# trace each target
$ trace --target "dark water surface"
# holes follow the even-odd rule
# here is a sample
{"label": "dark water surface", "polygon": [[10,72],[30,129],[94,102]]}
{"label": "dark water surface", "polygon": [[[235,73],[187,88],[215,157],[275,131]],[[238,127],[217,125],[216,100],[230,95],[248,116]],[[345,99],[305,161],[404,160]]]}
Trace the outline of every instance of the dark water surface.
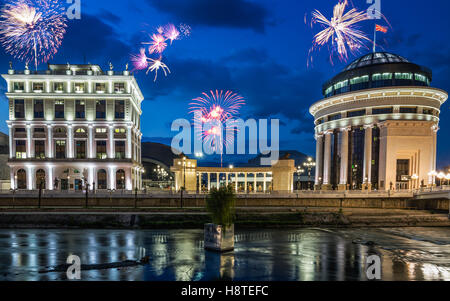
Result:
{"label": "dark water surface", "polygon": [[184,280],[189,281],[226,279],[241,280],[284,280],[289,281],[312,280],[366,280],[365,271],[365,262],[368,255],[377,253],[382,259],[382,280],[450,280],[450,228],[403,228],[369,229],[327,229],[305,228],[304,229],[248,230],[236,231],[236,247],[234,252],[221,255],[205,251],[203,247],[203,230],[0,230],[0,280],[66,280],[66,274],[61,272],[39,273],[39,271],[65,263],[68,256],[72,254],[80,256],[82,264],[98,264],[139,259],[144,251],[150,258],[149,265],[116,269],[81,271],[82,280]]}

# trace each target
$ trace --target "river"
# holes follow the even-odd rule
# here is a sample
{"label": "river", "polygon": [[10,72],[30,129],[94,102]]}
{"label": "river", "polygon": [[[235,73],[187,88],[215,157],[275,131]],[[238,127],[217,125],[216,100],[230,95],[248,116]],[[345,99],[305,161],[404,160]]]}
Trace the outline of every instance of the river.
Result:
{"label": "river", "polygon": [[291,229],[236,230],[235,252],[220,255],[203,250],[203,230],[38,230],[0,230],[0,280],[66,280],[66,272],[39,273],[65,263],[68,256],[72,254],[79,256],[82,264],[99,264],[140,259],[144,254],[149,256],[149,264],[132,267],[82,271],[81,277],[83,281],[99,280],[190,281],[213,280],[297,281],[312,280],[366,280],[365,265],[367,256],[374,254],[381,256],[382,266],[382,280],[450,280],[450,228],[398,228],[364,229],[303,228]]}

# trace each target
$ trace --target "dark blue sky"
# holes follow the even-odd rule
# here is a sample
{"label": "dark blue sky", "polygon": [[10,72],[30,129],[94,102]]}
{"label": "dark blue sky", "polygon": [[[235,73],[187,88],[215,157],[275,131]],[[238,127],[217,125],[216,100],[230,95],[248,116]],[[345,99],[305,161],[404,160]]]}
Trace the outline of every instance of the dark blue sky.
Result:
{"label": "dark blue sky", "polygon": [[[279,118],[282,123],[280,149],[295,149],[311,155],[315,154],[315,144],[313,136],[313,120],[308,111],[309,106],[321,98],[322,83],[341,70],[346,64],[337,62],[333,67],[329,62],[326,48],[315,56],[315,65],[308,68],[306,62],[313,35],[318,29],[313,30],[304,24],[304,15],[317,8],[329,17],[337,0],[112,0],[81,0],[82,6],[81,20],[70,21],[63,44],[58,53],[50,62],[57,63],[82,63],[85,57],[88,62],[99,64],[106,70],[111,60],[116,70],[121,70],[129,60],[131,53],[136,53],[147,36],[145,32],[153,33],[157,26],[170,22],[175,24],[186,23],[192,27],[192,34],[189,38],[174,42],[164,54],[164,60],[173,73],[166,77],[160,76],[157,82],[143,72],[137,75],[138,82],[144,94],[142,131],[144,136],[168,143],[174,134],[169,131],[172,120],[179,118],[190,118],[187,113],[190,100],[211,89],[235,90],[248,100],[242,118]],[[433,86],[450,91],[450,46],[448,42],[450,34],[450,1],[442,0],[418,1],[382,0],[382,13],[389,19],[392,27],[386,35],[380,36],[379,42],[384,50],[402,55],[411,61],[432,68],[434,73]],[[438,150],[439,165],[450,164],[450,139],[446,139],[450,133],[449,107],[447,103],[442,108]],[[0,104],[0,119],[7,119],[7,103],[4,95]],[[2,50],[0,56],[3,72],[7,70],[7,62],[13,59]],[[372,36],[375,21],[367,21],[362,29]],[[366,0],[353,0],[353,4],[361,10],[367,10]],[[23,63],[13,60],[17,69],[23,69]],[[2,121],[0,130],[7,132],[6,124]],[[1,91],[5,91],[5,83],[1,83]],[[348,63],[357,57],[351,56]],[[363,50],[361,55],[369,51]]]}

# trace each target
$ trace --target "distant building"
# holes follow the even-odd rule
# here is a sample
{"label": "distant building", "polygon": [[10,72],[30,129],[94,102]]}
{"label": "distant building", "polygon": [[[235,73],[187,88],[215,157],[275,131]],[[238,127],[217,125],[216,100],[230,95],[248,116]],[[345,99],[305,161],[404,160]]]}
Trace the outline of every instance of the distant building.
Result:
{"label": "distant building", "polygon": [[432,175],[436,169],[436,157],[437,133],[439,126],[440,108],[449,97],[445,91],[430,87],[433,71],[410,62],[404,58],[394,54],[379,52],[363,56],[352,63],[340,73],[324,85],[323,90],[324,98],[311,106],[310,112],[315,118],[316,156],[317,161],[315,183],[317,189],[329,190],[333,189],[346,190],[375,189],[380,190],[417,188],[421,185],[434,185],[434,179]]}
{"label": "distant building", "polygon": [[9,159],[11,188],[31,190],[41,187],[50,190],[80,190],[89,185],[90,190],[123,189],[130,190],[141,187],[141,177],[143,170],[141,163],[141,141],[142,135],[140,129],[141,104],[143,96],[135,79],[128,70],[120,72],[108,71],[104,73],[98,65],[71,65],[49,65],[47,70],[42,72],[20,71],[10,69],[7,74],[2,75],[7,83],[7,91],[6,95],[9,100]]}

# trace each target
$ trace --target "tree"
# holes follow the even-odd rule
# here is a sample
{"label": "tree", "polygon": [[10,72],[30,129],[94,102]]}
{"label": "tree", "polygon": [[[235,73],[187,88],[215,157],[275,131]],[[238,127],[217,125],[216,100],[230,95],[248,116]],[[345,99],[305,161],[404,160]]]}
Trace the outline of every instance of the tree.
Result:
{"label": "tree", "polygon": [[222,187],[218,189],[214,188],[211,190],[206,200],[206,210],[210,213],[213,223],[217,225],[222,225],[225,229],[229,227],[233,224],[235,216],[235,210],[236,196],[233,189],[232,184],[226,187]]}

